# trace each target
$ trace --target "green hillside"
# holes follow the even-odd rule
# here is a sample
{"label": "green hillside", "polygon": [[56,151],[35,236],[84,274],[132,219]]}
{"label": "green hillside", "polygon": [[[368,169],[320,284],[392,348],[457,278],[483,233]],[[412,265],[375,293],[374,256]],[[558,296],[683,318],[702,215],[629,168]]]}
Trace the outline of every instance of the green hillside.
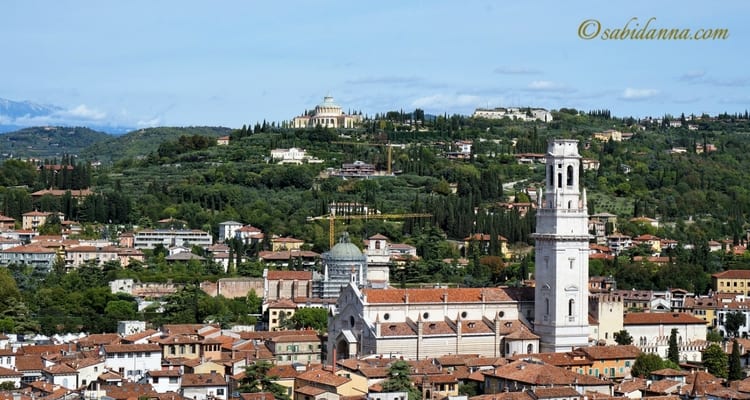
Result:
{"label": "green hillside", "polygon": [[4,158],[31,158],[44,159],[59,158],[65,154],[79,155],[83,149],[96,143],[105,141],[111,137],[110,135],[83,127],[32,127],[0,135],[0,155]]}
{"label": "green hillside", "polygon": [[81,156],[86,159],[107,162],[130,158],[137,159],[153,152],[165,141],[175,140],[182,136],[198,135],[212,137],[218,137],[231,134],[231,129],[222,127],[158,127],[136,130],[120,136],[110,136],[105,140],[93,144],[81,152]]}

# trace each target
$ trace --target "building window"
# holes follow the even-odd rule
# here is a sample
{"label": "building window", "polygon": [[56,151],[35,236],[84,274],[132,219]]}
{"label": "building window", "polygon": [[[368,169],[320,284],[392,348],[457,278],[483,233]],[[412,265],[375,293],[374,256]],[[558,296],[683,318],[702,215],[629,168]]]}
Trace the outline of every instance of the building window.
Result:
{"label": "building window", "polygon": [[575,302],[574,299],[570,299],[568,303],[568,315],[569,317],[573,317],[574,313]]}
{"label": "building window", "polygon": [[384,313],[383,318],[385,321],[389,320],[390,316],[389,313]]}
{"label": "building window", "polygon": [[424,312],[422,315],[423,319],[427,319],[429,318],[429,314],[428,312]]}
{"label": "building window", "polygon": [[547,297],[545,300],[545,315],[549,315],[550,307],[549,303],[549,299]]}
{"label": "building window", "polygon": [[567,186],[573,186],[574,182],[573,166],[571,165],[570,164],[567,168]]}
{"label": "building window", "polygon": [[527,347],[527,354],[532,354],[533,352],[533,344],[528,344]]}

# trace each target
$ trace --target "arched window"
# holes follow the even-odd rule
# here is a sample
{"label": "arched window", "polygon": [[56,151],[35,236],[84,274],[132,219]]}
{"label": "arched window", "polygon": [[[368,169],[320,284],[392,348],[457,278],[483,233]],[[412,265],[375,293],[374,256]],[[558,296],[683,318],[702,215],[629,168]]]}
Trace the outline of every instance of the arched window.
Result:
{"label": "arched window", "polygon": [[570,299],[568,303],[568,316],[572,317],[574,312],[575,303],[574,299]]}
{"label": "arched window", "polygon": [[573,166],[571,165],[570,164],[567,168],[567,186],[573,186],[574,184],[574,179]]}
{"label": "arched window", "polygon": [[549,309],[550,311],[549,302],[549,298],[545,299],[545,314],[548,315],[549,315]]}
{"label": "arched window", "polygon": [[550,186],[554,186],[554,168],[551,164],[548,169],[548,181]]}
{"label": "arched window", "polygon": [[533,344],[528,344],[527,349],[527,354],[532,354],[533,352]]}

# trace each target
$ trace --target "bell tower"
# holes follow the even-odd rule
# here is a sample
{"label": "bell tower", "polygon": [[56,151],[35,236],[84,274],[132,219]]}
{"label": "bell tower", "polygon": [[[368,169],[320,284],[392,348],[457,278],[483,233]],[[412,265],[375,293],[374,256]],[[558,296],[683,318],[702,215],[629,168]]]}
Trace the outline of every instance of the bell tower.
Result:
{"label": "bell tower", "polygon": [[549,141],[546,158],[546,176],[544,193],[538,197],[535,239],[535,307],[534,332],[540,336],[540,351],[545,352],[564,352],[576,347],[588,346],[589,327],[588,320],[588,262],[589,248],[588,217],[585,191],[580,189],[580,160],[577,140],[554,139]]}

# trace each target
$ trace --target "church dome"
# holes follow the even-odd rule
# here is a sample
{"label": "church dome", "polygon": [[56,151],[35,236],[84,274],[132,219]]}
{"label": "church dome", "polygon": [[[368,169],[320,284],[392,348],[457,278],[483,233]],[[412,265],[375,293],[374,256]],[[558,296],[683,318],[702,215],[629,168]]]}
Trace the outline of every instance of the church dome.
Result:
{"label": "church dome", "polygon": [[333,248],[329,251],[327,255],[329,260],[333,261],[356,260],[360,260],[366,258],[361,251],[356,245],[352,244],[349,240],[348,234],[344,233],[340,242],[333,246]]}
{"label": "church dome", "polygon": [[315,111],[315,116],[338,116],[343,114],[341,107],[335,103],[332,96],[325,96],[324,101],[316,106]]}

